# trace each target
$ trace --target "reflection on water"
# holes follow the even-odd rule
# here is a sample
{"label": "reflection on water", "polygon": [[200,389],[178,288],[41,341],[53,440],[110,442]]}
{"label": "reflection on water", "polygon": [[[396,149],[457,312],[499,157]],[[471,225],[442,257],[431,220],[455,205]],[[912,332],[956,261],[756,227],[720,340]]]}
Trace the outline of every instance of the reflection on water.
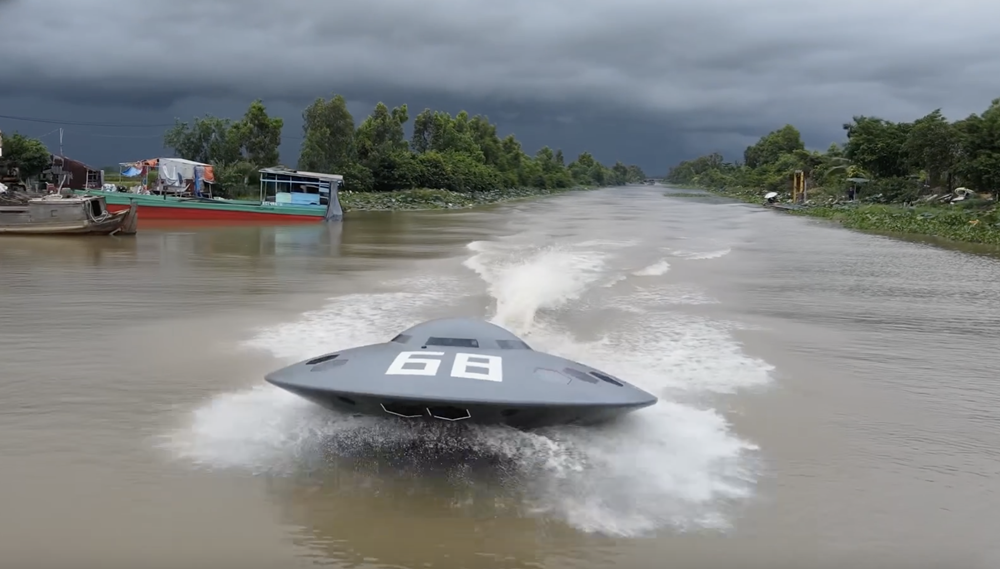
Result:
{"label": "reflection on water", "polygon": [[[57,239],[5,237],[0,243],[0,550],[13,565],[136,567],[153,557],[165,565],[396,567],[657,567],[666,559],[680,566],[804,566],[822,560],[833,566],[907,566],[941,560],[941,566],[986,567],[1000,559],[993,529],[1000,523],[1000,426],[998,422],[1000,351],[1000,264],[993,258],[867,235],[716,198],[669,198],[661,188],[622,188],[463,211],[351,213],[341,225],[144,227],[134,238]],[[292,359],[387,339],[413,323],[439,316],[480,316],[512,328],[535,347],[607,369],[661,396],[659,404],[606,428],[521,431],[471,428],[463,434],[329,413],[264,383],[261,376]]]}
{"label": "reflection on water", "polygon": [[[485,515],[477,513],[475,505],[495,500],[494,492],[472,481],[465,483],[464,504],[441,503],[440,493],[454,493],[454,482],[445,489],[437,489],[425,483],[420,491],[413,491],[406,477],[389,482],[383,477],[378,489],[371,488],[368,474],[346,472],[334,478],[322,477],[268,480],[268,489],[289,521],[301,527],[296,539],[310,548],[319,557],[347,566],[376,562],[377,566],[426,567],[467,567],[475,569],[545,567],[549,557],[564,563],[576,558],[594,567],[614,560],[613,549],[602,552],[601,539],[593,537],[584,554],[579,538],[568,528],[546,523],[540,519],[515,515],[498,515],[492,509]],[[351,491],[356,488],[366,490],[360,496]]]}
{"label": "reflection on water", "polygon": [[0,243],[0,269],[9,275],[15,270],[31,270],[37,264],[43,265],[55,262],[75,264],[79,263],[98,266],[105,262],[114,263],[137,258],[137,244],[135,239],[130,237],[87,236],[37,236],[31,237],[5,236]]}

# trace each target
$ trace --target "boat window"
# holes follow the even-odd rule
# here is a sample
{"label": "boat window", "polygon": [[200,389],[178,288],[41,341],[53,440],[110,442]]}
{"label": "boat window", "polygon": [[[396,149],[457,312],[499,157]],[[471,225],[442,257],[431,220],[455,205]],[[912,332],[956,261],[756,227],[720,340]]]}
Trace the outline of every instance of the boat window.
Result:
{"label": "boat window", "polygon": [[430,337],[424,345],[429,346],[458,347],[465,348],[479,348],[479,344],[477,340],[473,339],[445,338],[435,337]]}
{"label": "boat window", "polygon": [[501,349],[510,350],[518,349],[527,350],[532,350],[525,342],[518,340],[497,340],[497,343]]}
{"label": "boat window", "polygon": [[390,341],[392,342],[405,344],[409,342],[411,338],[411,336],[404,334],[399,334]]}
{"label": "boat window", "polygon": [[586,373],[576,369],[570,368],[566,368],[562,371],[570,376],[576,379],[593,384],[599,383],[597,380]]}

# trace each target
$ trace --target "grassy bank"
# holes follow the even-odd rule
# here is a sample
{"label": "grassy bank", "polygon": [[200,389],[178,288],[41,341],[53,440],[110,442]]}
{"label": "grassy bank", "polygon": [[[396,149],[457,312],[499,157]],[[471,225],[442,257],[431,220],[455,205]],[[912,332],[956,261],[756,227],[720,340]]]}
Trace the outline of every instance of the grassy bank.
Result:
{"label": "grassy bank", "polygon": [[[825,204],[812,205],[788,213],[826,219],[840,223],[847,228],[878,233],[922,235],[961,242],[1000,246],[1000,210],[994,201],[976,200],[948,205],[916,205],[857,203]],[[704,188],[709,192],[749,203],[762,204],[764,192],[758,189],[737,188],[717,189]]]}
{"label": "grassy bank", "polygon": [[849,205],[808,207],[793,213],[834,220],[848,228],[883,233],[923,235],[962,242],[995,245],[1000,245],[1000,217],[996,208],[964,208],[958,205],[944,206],[907,207],[897,205],[863,204],[854,206]]}
{"label": "grassy bank", "polygon": [[[502,189],[485,192],[456,192],[439,189],[415,189],[387,192],[357,192],[341,190],[337,193],[344,211],[382,211],[407,210],[460,209],[541,196],[594,189],[590,186],[577,186],[572,188],[550,189],[526,188]],[[249,187],[227,192],[219,192],[218,197],[240,200],[256,201],[260,199],[260,190],[256,187]]]}
{"label": "grassy bank", "polygon": [[453,209],[467,208],[531,197],[564,193],[568,191],[590,189],[585,187],[550,190],[531,188],[498,190],[487,192],[461,193],[436,189],[416,189],[391,192],[359,192],[341,191],[338,196],[345,211],[375,211]]}

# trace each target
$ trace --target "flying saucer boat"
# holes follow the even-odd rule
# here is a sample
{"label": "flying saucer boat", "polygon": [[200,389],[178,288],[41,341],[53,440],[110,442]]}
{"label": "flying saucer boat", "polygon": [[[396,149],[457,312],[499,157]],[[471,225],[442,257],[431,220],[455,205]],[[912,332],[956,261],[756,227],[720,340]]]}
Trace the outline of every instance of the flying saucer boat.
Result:
{"label": "flying saucer boat", "polygon": [[506,425],[520,429],[569,424],[591,424],[607,421],[658,402],[655,396],[616,377],[586,365],[531,349],[524,341],[502,327],[476,319],[455,318],[432,320],[413,326],[386,343],[363,346],[321,355],[266,374],[265,381],[329,409],[355,414],[389,416],[404,419]]}

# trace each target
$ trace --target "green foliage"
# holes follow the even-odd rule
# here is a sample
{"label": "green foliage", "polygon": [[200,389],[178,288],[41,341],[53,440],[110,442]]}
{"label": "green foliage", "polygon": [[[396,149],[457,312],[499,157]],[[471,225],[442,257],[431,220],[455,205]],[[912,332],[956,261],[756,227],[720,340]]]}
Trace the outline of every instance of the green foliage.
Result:
{"label": "green foliage", "polygon": [[[464,111],[454,116],[427,108],[414,117],[412,138],[406,141],[404,130],[410,118],[406,104],[393,108],[378,102],[370,116],[356,124],[344,97],[336,94],[329,99],[318,98],[303,111],[303,140],[297,165],[300,170],[343,174],[345,190],[360,192],[393,192],[421,188],[480,195],[517,188],[532,188],[536,193],[585,186],[622,185],[644,181],[645,175],[639,167],[617,163],[609,168],[599,163],[587,152],[567,164],[562,151],[545,147],[530,157],[512,134],[500,139],[496,126],[483,116],[470,116]],[[216,165],[221,186],[257,183],[247,173],[251,168],[277,165],[282,121],[269,118],[261,101],[254,101],[240,122],[206,116],[187,123],[179,122],[164,135],[165,146],[184,158]]]}
{"label": "green foliage", "polygon": [[275,166],[279,161],[279,150],[283,120],[279,118],[270,118],[267,113],[262,101],[258,99],[251,103],[242,120],[236,123],[234,127],[236,140],[240,143],[244,158],[248,162],[264,167]]}
{"label": "green foliage", "polygon": [[770,133],[761,138],[757,143],[747,148],[744,153],[744,162],[751,169],[778,163],[783,156],[794,153],[799,150],[804,150],[804,144],[801,139],[800,133],[793,125],[788,125]]}
{"label": "green foliage", "polygon": [[8,168],[18,168],[20,180],[24,180],[38,176],[51,165],[51,155],[44,143],[39,140],[26,137],[15,131],[12,135],[3,135],[3,152],[0,158],[0,174],[4,174]]}
{"label": "green foliage", "polygon": [[164,146],[173,150],[179,157],[203,163],[219,164],[236,162],[241,159],[241,143],[238,138],[237,130],[231,120],[206,115],[205,117],[197,117],[190,123],[175,120],[175,125],[164,134]]}
{"label": "green foliage", "polygon": [[912,127],[912,123],[893,123],[882,119],[871,117],[855,116],[852,123],[844,124],[844,128],[847,133],[848,141],[845,147],[845,157],[877,178],[886,177],[903,177],[907,175],[909,161],[904,149]]}
{"label": "green foliage", "polygon": [[[809,200],[824,206],[799,210],[808,215],[832,218],[856,229],[929,234],[956,240],[1000,244],[1000,227],[997,223],[996,199],[1000,199],[1000,99],[995,99],[985,111],[951,123],[937,110],[909,123],[896,123],[875,117],[857,116],[844,126],[848,140],[843,144],[832,144],[826,152],[806,151],[796,129],[790,125],[769,133],[744,151],[743,164],[726,162],[718,152],[679,163],[670,170],[666,182],[706,189],[748,201],[759,202],[765,192],[775,191],[786,196],[791,189],[793,171],[802,170],[806,175]],[[993,199],[969,199],[959,204],[914,209],[907,204],[926,203],[922,198],[943,194],[959,187],[965,187]],[[859,185],[859,201],[848,208],[837,204],[847,198],[847,189],[855,183],[848,178],[862,178],[868,181]]]}
{"label": "green foliage", "polygon": [[580,186],[624,185],[644,180],[645,176],[640,168],[619,163],[610,168],[601,165],[587,152],[567,165],[562,151],[544,147],[533,156],[528,155],[513,135],[500,139],[496,126],[483,116],[470,116],[464,111],[454,116],[444,112],[425,109],[414,117],[413,132],[410,141],[404,139],[404,128],[410,117],[406,105],[391,109],[379,102],[371,115],[358,126],[350,140],[345,120],[339,127],[329,124],[311,126],[324,132],[338,131],[341,135],[341,146],[352,149],[338,167],[340,171],[352,171],[352,176],[345,175],[345,188],[360,190],[364,188],[379,192],[392,192],[410,188],[428,188],[460,193],[479,193],[516,188],[532,188],[536,190],[563,190]]}
{"label": "green foliage", "polygon": [[317,172],[340,172],[347,177],[343,170],[353,162],[355,154],[354,137],[355,123],[353,117],[347,108],[347,101],[342,95],[336,95],[328,100],[319,98],[302,112],[304,137],[298,162],[298,169]]}
{"label": "green foliage", "polygon": [[995,208],[982,209],[982,204],[973,204],[963,207],[927,207],[917,208],[875,204],[854,206],[844,205],[800,210],[805,214],[837,221],[849,228],[884,233],[929,235],[962,242],[1000,245],[1000,212]]}
{"label": "green foliage", "polygon": [[222,189],[228,198],[256,198],[259,194],[258,182],[259,176],[258,172],[259,168],[251,162],[243,160],[227,163],[215,163],[213,167],[216,182]]}
{"label": "green foliage", "polygon": [[261,100],[254,100],[241,120],[235,122],[229,119],[208,116],[196,118],[190,123],[177,120],[174,126],[164,134],[164,147],[172,150],[181,158],[214,165],[232,164],[244,161],[261,168],[278,165],[283,119],[269,117]]}
{"label": "green foliage", "polygon": [[344,191],[340,193],[340,200],[345,211],[364,210],[439,209],[462,208],[542,195],[557,193],[561,190],[548,190],[533,188],[512,188],[508,189],[494,189],[483,192],[457,192],[441,189],[414,189],[385,192],[366,192]]}
{"label": "green foliage", "polygon": [[727,162],[717,153],[682,162],[671,169],[666,179],[669,183],[690,185],[732,192],[737,188],[754,188],[760,194],[767,191],[788,192],[791,187],[792,172],[803,169],[807,176],[811,193],[824,190],[843,193],[850,184],[847,178],[866,178],[871,182],[862,187],[862,196],[882,196],[868,200],[890,203],[913,201],[921,192],[941,188],[948,190],[961,186],[983,193],[1000,194],[1000,98],[981,114],[950,123],[938,109],[910,123],[896,123],[875,117],[855,116],[851,122],[843,125],[848,139],[844,144],[832,144],[826,152],[813,152],[805,150],[798,132],[792,125],[787,125],[766,135],[745,150],[743,164]]}

